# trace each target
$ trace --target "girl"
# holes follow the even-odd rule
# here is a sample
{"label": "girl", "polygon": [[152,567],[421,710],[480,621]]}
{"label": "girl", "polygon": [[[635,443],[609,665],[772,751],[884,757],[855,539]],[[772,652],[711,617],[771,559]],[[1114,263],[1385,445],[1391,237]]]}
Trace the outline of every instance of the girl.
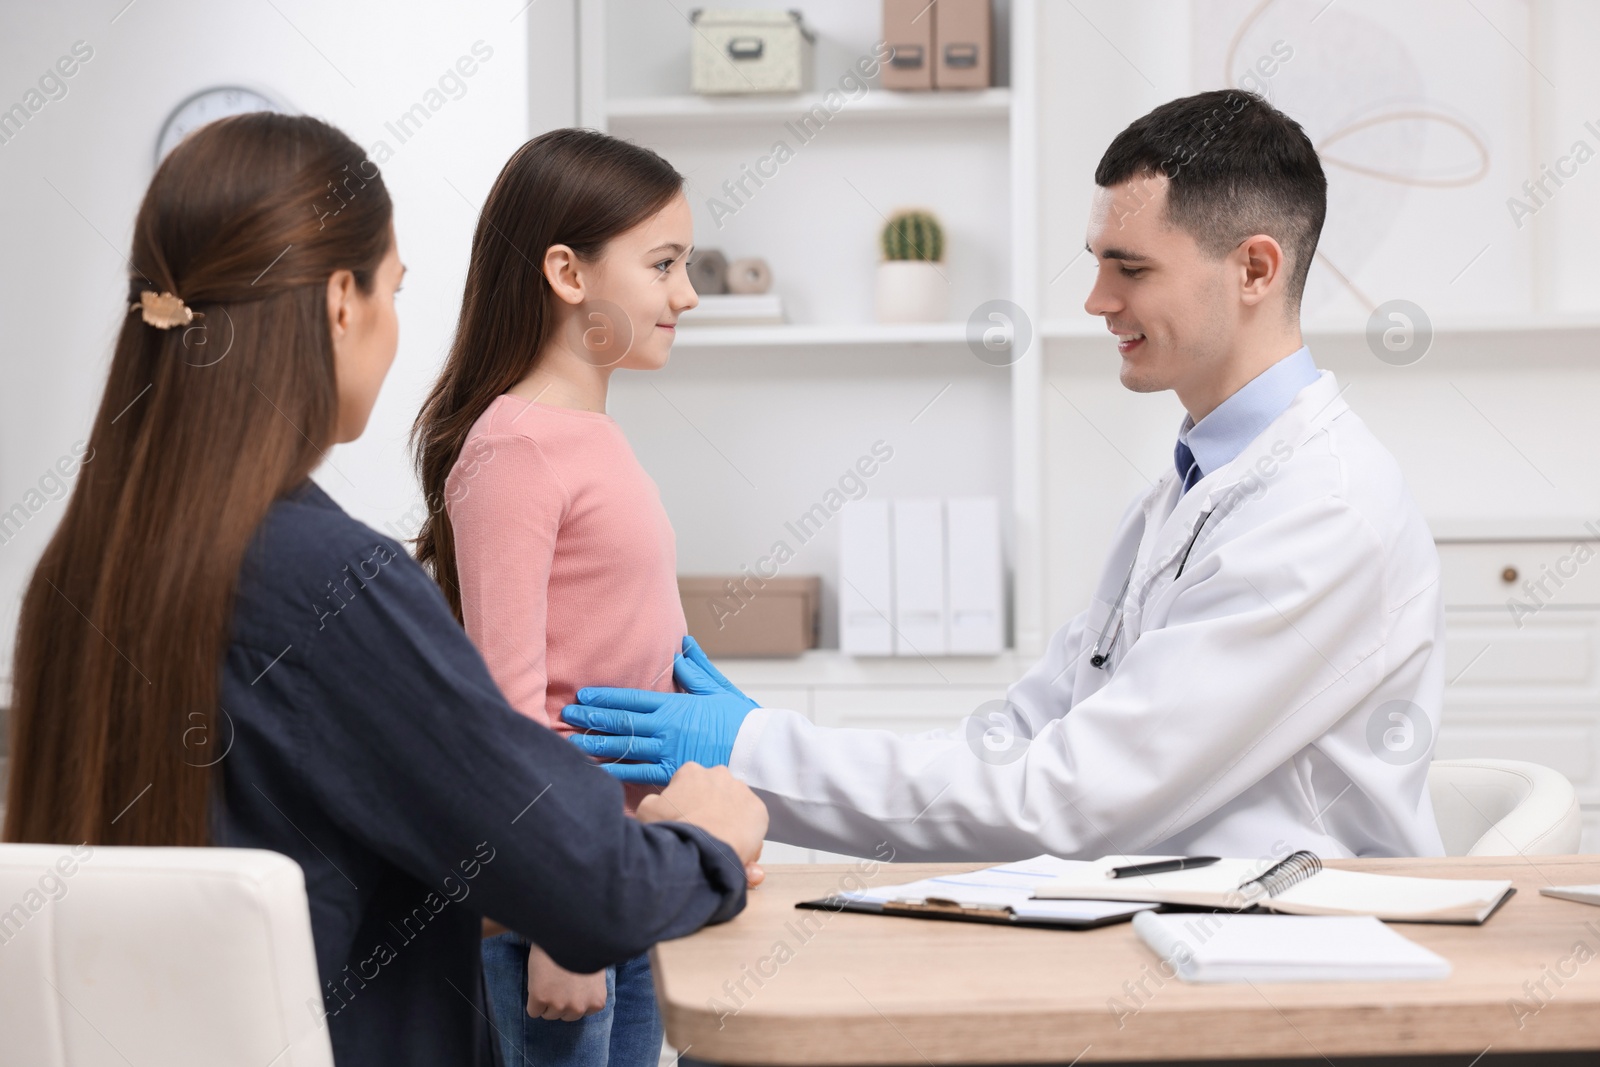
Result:
{"label": "girl", "polygon": [[[656,153],[593,131],[564,128],[529,141],[509,160],[488,196],[474,241],[457,337],[413,432],[424,493],[449,505],[425,524],[417,545],[513,707],[540,724],[569,735],[559,712],[583,685],[621,685],[672,692],[675,655],[684,644],[686,627],[676,583],[675,539],[655,485],[640,466],[619,427],[605,411],[608,380],[616,368],[655,370],[667,361],[676,321],[698,302],[684,267],[694,238],[682,177]],[[648,959],[643,955],[596,974],[569,972],[519,931],[484,940],[485,968],[508,1064],[655,1065],[662,1039]],[[631,812],[649,790],[629,784],[626,801]]]}
{"label": "girl", "polygon": [[[603,772],[508,706],[434,584],[398,544],[350,518],[308,478],[331,445],[359,437],[397,347],[394,295],[402,274],[383,178],[348,137],[316,119],[262,113],[230,118],[195,131],[160,165],[139,211],[130,255],[132,297],[74,493],[26,591],[16,640],[6,837],[9,841],[265,847],[291,856],[303,867],[325,1003],[297,1040],[331,1043],[339,1065],[484,1064],[495,1059],[483,1006],[479,942],[485,912],[532,936],[560,965],[591,972],[738,912],[766,822],[759,800],[725,774],[700,770],[624,818],[620,790]],[[279,1049],[240,1050],[239,1062],[270,1059]]]}

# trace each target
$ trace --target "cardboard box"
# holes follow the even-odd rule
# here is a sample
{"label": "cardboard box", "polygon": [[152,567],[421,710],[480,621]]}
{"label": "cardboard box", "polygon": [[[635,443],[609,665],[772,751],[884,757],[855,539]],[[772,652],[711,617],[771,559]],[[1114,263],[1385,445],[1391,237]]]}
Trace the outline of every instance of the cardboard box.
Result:
{"label": "cardboard box", "polygon": [[883,0],[883,42],[893,50],[891,56],[880,68],[880,83],[882,88],[894,90],[931,90],[933,86],[934,16],[926,0]]}
{"label": "cardboard box", "polygon": [[936,89],[976,89],[989,87],[992,76],[992,24],[990,0],[941,0],[933,6],[935,54],[933,66],[933,84]]}
{"label": "cardboard box", "polygon": [[814,576],[764,578],[743,574],[730,576],[679,576],[678,583],[688,632],[709,656],[755,657],[760,656],[797,656],[817,645],[817,625],[821,578]]}

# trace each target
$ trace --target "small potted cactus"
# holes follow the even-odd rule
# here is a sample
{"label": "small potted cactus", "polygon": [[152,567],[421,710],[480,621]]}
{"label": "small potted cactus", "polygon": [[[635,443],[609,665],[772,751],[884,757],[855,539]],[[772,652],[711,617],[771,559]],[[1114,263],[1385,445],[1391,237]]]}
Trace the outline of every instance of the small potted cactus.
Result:
{"label": "small potted cactus", "polygon": [[880,242],[884,260],[877,268],[875,303],[879,322],[941,322],[946,316],[949,284],[943,271],[944,233],[936,217],[926,210],[902,210],[894,213],[882,231]]}

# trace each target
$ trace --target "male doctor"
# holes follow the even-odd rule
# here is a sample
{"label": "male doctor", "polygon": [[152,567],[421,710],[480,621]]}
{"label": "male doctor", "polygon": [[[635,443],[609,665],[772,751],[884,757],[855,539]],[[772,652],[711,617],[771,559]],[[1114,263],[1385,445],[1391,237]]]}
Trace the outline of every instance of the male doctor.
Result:
{"label": "male doctor", "polygon": [[1004,860],[1046,853],[1087,859],[1106,853],[1168,853],[1258,857],[1305,847],[1323,857],[1442,855],[1425,779],[1442,702],[1444,645],[1438,554],[1394,460],[1346,404],[1330,372],[1317,370],[1297,325],[1300,299],[1325,215],[1326,179],[1303,129],[1255,94],[1223,90],[1171,101],[1133,123],[1114,140],[1099,164],[1086,242],[1099,271],[1085,306],[1116,334],[1122,384],[1138,393],[1173,389],[1187,411],[1174,447],[1174,467],[1127,509],[1088,608],[1053,635],[1044,658],[1008,690],[1007,715],[1019,747],[1000,757],[969,741],[972,725],[911,737],[878,730],[819,728],[795,711],[756,707],[687,640],[675,672],[684,694],[588,687],[563,718],[594,733],[571,738],[623,781],[664,782],[684,763],[725,764],[768,804],[771,839],[864,856],[888,842],[898,860]]}

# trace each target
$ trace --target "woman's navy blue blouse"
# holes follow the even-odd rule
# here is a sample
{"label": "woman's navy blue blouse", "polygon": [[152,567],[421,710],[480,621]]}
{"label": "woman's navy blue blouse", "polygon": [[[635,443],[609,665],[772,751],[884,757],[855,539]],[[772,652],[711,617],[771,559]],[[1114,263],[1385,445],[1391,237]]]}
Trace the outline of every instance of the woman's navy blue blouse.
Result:
{"label": "woman's navy blue blouse", "polygon": [[355,521],[309,480],[275,503],[253,541],[241,571],[214,738],[186,737],[191,763],[217,762],[222,790],[214,838],[219,844],[275,850],[296,860],[305,873],[323,997],[302,1007],[328,1027],[340,1067],[495,1063],[498,1058],[483,990],[479,946],[481,917],[488,916],[532,939],[566,969],[589,973],[738,913],[745,904],[744,869],[725,843],[681,822],[642,824],[624,814],[621,787],[569,743],[510,708],[433,581],[397,542]]}

